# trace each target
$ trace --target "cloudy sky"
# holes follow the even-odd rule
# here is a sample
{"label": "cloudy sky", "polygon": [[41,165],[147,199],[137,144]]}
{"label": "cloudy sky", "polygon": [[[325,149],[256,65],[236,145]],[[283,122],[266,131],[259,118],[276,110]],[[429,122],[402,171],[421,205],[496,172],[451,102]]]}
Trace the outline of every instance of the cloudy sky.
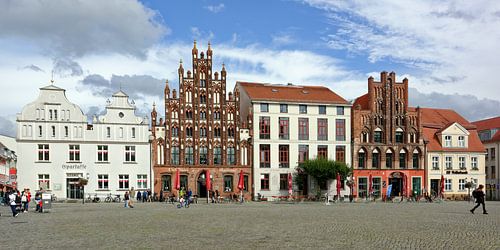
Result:
{"label": "cloudy sky", "polygon": [[325,85],[348,99],[353,99],[367,92],[367,78],[372,74],[377,80],[381,71],[395,71],[399,79],[410,78],[410,105],[455,109],[471,121],[500,115],[500,86],[496,77],[500,67],[500,1],[405,1],[401,0],[357,1],[310,0],[202,1],[188,0],[184,1],[90,0],[81,1],[55,0],[2,0],[0,4],[0,77],[2,104],[0,108],[0,134],[15,135],[15,116],[23,107],[38,96],[39,88],[49,84],[53,73],[56,85],[66,89],[68,98],[82,108],[89,115],[101,113],[108,97],[120,87],[134,99],[142,115],[147,114],[153,102],[161,103],[162,90],[166,79],[174,86],[179,85],[176,73],[180,58],[184,61],[185,69],[189,68],[193,40],[198,40],[198,49],[205,50],[209,40],[214,51],[214,70],[220,70],[223,61],[228,72],[228,87],[231,91],[236,81],[249,81],[311,85]]}

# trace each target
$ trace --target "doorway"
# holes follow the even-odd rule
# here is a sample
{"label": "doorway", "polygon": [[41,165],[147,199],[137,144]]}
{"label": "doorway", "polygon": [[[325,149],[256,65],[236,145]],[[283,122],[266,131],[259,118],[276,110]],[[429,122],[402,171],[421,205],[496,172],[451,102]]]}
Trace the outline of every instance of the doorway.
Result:
{"label": "doorway", "polygon": [[431,194],[429,195],[435,195],[439,194],[439,185],[440,179],[431,179]]}
{"label": "doorway", "polygon": [[67,190],[67,198],[70,199],[82,199],[82,191],[80,186],[79,185],[79,179],[77,178],[67,178],[67,186],[66,184]]}
{"label": "doorway", "polygon": [[200,176],[197,181],[197,189],[198,193],[197,194],[199,198],[206,198],[207,196],[206,180]]}
{"label": "doorway", "polygon": [[389,184],[392,185],[391,194],[392,197],[396,196],[400,196],[402,195],[402,191],[403,185],[402,178],[389,178]]}

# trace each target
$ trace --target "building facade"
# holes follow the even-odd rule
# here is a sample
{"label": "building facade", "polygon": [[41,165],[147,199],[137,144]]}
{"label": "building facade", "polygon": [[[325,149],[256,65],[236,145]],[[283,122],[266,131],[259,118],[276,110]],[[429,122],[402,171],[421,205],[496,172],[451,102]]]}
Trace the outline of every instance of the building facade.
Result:
{"label": "building facade", "polygon": [[500,200],[500,177],[498,173],[500,172],[500,157],[497,156],[499,152],[500,148],[500,117],[496,117],[494,118],[477,121],[472,123],[477,126],[477,130],[479,134],[480,139],[486,149],[485,163],[486,185],[486,198],[489,200]]}
{"label": "building facade", "polygon": [[[248,131],[240,120],[239,105],[240,99],[238,90],[226,94],[226,71],[223,64],[221,73],[212,71],[212,51],[209,43],[206,53],[199,53],[195,42],[192,51],[192,70],[185,72],[181,61],[178,71],[179,81],[179,93],[174,88],[171,92],[167,81],[164,92],[165,119],[159,118],[155,106],[151,114],[152,119],[153,147],[152,155],[154,166],[155,179],[154,186],[155,192],[162,192],[166,195],[173,193],[177,196],[177,190],[174,189],[176,172],[180,171],[180,188],[191,189],[194,195],[207,198],[206,178],[211,178],[213,192],[217,189],[222,197],[228,197],[241,192],[238,188],[239,175],[243,170],[244,180],[244,188],[243,193],[246,199],[251,199],[250,188],[252,184],[251,171],[249,155]],[[206,176],[209,170],[211,176]]]}
{"label": "building facade", "polygon": [[[6,191],[9,189],[17,188],[17,157],[16,152],[12,149],[3,144],[5,136],[1,136],[0,139],[0,191]],[[4,198],[0,197],[0,200]]]}
{"label": "building facade", "polygon": [[94,115],[90,125],[87,117],[77,105],[72,103],[66,98],[65,90],[52,85],[40,89],[40,95],[35,101],[25,106],[21,113],[17,115],[17,138],[19,187],[34,190],[42,188],[51,192],[59,198],[66,199],[81,199],[83,195],[82,189],[79,185],[79,178],[88,179],[88,183],[85,187],[85,194],[97,194],[102,197],[110,193],[121,194],[133,187],[140,190],[148,190],[151,177],[150,164],[150,154],[148,117],[142,118],[135,115],[135,106],[129,100],[127,95],[121,91],[114,94],[111,101],[107,102],[105,114],[98,117]]}
{"label": "building facade", "polygon": [[[444,109],[421,108],[424,137],[427,143],[426,148],[427,156],[427,184],[430,188],[431,194],[439,194],[444,187],[443,197],[449,199],[457,199],[461,200],[468,199],[470,192],[480,184],[485,184],[485,150],[480,140],[475,126],[469,122],[453,110]],[[466,187],[467,182],[471,184],[470,189]],[[445,182],[441,185],[441,179]]]}
{"label": "building facade", "polygon": [[425,187],[424,154],[424,141],[422,136],[421,113],[420,108],[412,108],[408,106],[408,79],[404,78],[401,82],[397,82],[395,73],[381,72],[379,82],[375,81],[373,77],[368,77],[368,93],[356,99],[353,104],[352,115],[353,160],[353,176],[356,189],[353,195],[359,198],[368,197],[371,185],[372,196],[384,198],[390,185],[390,196],[397,196],[408,195],[414,193],[420,194]]}
{"label": "building facade", "polygon": [[[296,174],[298,165],[305,160],[321,157],[344,162],[349,165],[351,164],[350,127],[351,122],[350,118],[351,104],[326,87],[267,84],[259,83],[237,82],[236,87],[240,93],[240,103],[241,117],[249,117],[250,133],[252,140],[253,150],[252,154],[253,162],[254,196],[259,194],[270,199],[289,195],[289,189],[288,174]],[[313,179],[309,178],[300,193],[297,186],[293,187],[295,194],[316,195],[320,188],[325,190],[329,188],[317,186]],[[342,180],[342,196],[349,194],[350,190]],[[336,180],[329,190],[332,196],[336,194]]]}

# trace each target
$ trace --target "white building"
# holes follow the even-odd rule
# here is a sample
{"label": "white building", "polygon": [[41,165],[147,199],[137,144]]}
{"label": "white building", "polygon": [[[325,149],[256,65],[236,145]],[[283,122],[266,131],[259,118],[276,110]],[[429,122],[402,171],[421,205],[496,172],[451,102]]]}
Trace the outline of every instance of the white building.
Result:
{"label": "white building", "polygon": [[65,90],[52,85],[40,89],[40,95],[35,101],[25,106],[21,113],[17,115],[18,187],[36,190],[42,188],[50,191],[59,198],[66,199],[82,199],[82,193],[78,185],[78,178],[88,179],[88,183],[85,187],[85,193],[97,194],[102,197],[109,193],[118,194],[123,194],[125,190],[132,188],[145,190],[149,188],[151,176],[148,119],[135,116],[135,105],[128,102],[128,96],[121,91],[113,95],[112,101],[107,102],[105,115],[98,117],[94,116],[92,124],[87,124],[87,118],[78,106],[68,101],[65,95]]}
{"label": "white building", "polygon": [[[325,87],[315,86],[278,85],[257,83],[237,82],[236,86],[240,91],[240,109],[242,120],[250,115],[253,153],[253,177],[254,181],[253,194],[256,196],[260,194],[271,199],[281,196],[287,196],[289,191],[288,180],[288,172],[294,174],[299,163],[307,159],[314,159],[318,156],[322,156],[332,160],[343,161],[351,166],[351,122],[350,118],[351,110],[351,105],[344,99]],[[301,189],[299,194],[297,185],[293,187],[294,195],[315,195],[319,189],[312,178]],[[336,194],[336,181],[331,181],[328,190],[332,196]],[[341,192],[341,196],[348,195],[350,191],[343,181]]]}
{"label": "white building", "polygon": [[498,154],[500,150],[500,116],[497,117],[478,121],[472,123],[477,126],[477,131],[479,132],[479,136],[482,142],[486,149],[486,157],[485,162],[486,166],[485,168],[486,180],[485,191],[487,200],[500,200],[500,158]]}

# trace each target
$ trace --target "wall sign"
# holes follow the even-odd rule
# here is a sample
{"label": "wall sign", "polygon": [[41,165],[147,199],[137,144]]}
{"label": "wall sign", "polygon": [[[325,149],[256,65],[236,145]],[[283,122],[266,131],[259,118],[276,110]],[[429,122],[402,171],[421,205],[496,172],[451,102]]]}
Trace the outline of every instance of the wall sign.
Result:
{"label": "wall sign", "polygon": [[72,164],[66,165],[68,164],[63,164],[62,167],[62,169],[73,169],[71,170],[78,169],[86,169],[86,165],[84,164]]}

